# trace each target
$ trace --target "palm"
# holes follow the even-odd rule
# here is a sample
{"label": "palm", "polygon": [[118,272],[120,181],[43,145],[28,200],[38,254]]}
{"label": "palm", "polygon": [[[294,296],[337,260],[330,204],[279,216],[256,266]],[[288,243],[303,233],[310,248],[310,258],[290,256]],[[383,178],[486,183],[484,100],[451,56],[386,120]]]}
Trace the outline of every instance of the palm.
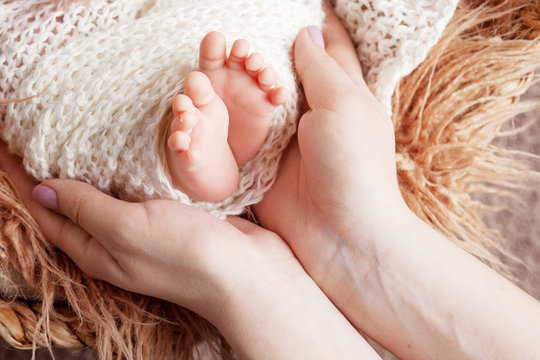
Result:
{"label": "palm", "polygon": [[[351,126],[344,126],[342,132],[337,125],[344,120],[339,115],[325,111],[310,111],[304,115],[300,122],[298,138],[293,139],[283,158],[275,184],[262,201],[255,208],[257,215],[264,226],[277,233],[286,240],[311,276],[316,277],[323,276],[331,270],[327,266],[335,256],[339,255],[341,241],[339,237],[347,235],[342,232],[351,227],[351,221],[356,222],[361,221],[360,217],[365,208],[371,208],[370,194],[366,194],[363,198],[359,199],[349,195],[358,193],[358,188],[364,187],[363,183],[370,180],[370,176],[363,175],[367,158],[373,155],[362,152],[362,148],[372,146],[368,144],[361,146],[345,146],[354,151],[340,159],[333,156],[333,151],[348,141],[357,142],[358,138],[351,135]],[[351,217],[351,213],[358,216]]]}
{"label": "palm", "polygon": [[364,234],[351,234],[349,229],[365,228],[369,232],[372,221],[392,221],[390,204],[396,204],[396,197],[400,198],[396,179],[393,129],[391,123],[364,84],[359,85],[349,80],[340,82],[339,86],[346,88],[347,102],[333,104],[339,111],[327,110],[331,107],[313,100],[310,106],[316,108],[305,113],[300,120],[297,138],[293,139],[282,160],[276,182],[260,204],[255,205],[256,213],[262,224],[286,240],[308,273],[323,287],[325,278],[340,275],[331,266],[342,253],[343,239],[359,239]]}

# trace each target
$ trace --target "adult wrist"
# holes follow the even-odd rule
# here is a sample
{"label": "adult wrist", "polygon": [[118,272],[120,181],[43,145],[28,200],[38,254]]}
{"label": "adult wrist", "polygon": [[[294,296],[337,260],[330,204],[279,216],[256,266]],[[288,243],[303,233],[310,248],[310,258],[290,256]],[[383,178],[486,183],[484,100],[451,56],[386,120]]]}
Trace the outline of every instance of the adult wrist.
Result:
{"label": "adult wrist", "polygon": [[[327,275],[324,279],[324,284],[317,281],[325,293],[348,318],[350,314],[369,319],[370,308],[379,301],[376,296],[384,294],[381,276],[386,276],[387,264],[395,260],[398,253],[407,257],[407,239],[415,237],[416,232],[429,226],[422,222],[404,203],[387,210],[375,212],[368,217],[364,217],[362,223],[348,229],[339,240],[340,244],[335,253],[332,263],[327,265]],[[356,326],[360,325],[353,322]]]}
{"label": "adult wrist", "polygon": [[[538,308],[538,303],[493,271],[439,234],[409,211],[380,237],[374,245],[369,265],[365,265],[366,256],[358,243],[347,243],[353,247],[344,249],[344,255],[348,260],[349,268],[345,267],[345,280],[334,284],[328,295],[336,305],[354,325],[400,358],[424,359],[439,353],[450,359],[508,357],[494,354],[518,355],[522,359],[534,341],[530,334],[531,317],[539,317],[530,309]],[[499,311],[516,306],[512,313]],[[497,342],[499,338],[510,339],[505,343]]]}
{"label": "adult wrist", "polygon": [[367,359],[378,359],[377,354],[357,332],[349,322],[334,306],[305,272],[299,263],[291,263],[280,268],[260,270],[263,268],[255,269],[251,282],[247,281],[231,292],[221,308],[221,315],[213,322],[229,342],[239,357],[243,359],[295,359],[299,358],[320,359],[355,359],[360,357]]}
{"label": "adult wrist", "polygon": [[[336,260],[337,265],[347,265],[347,259],[357,265],[362,263],[367,268],[381,261],[380,257],[386,254],[385,248],[394,246],[394,242],[400,242],[402,236],[411,232],[421,222],[405,203],[401,198],[400,201],[394,201],[385,206],[382,202],[371,207],[368,212],[352,218],[348,222],[344,222],[342,227],[333,231],[329,237],[334,237],[333,241],[339,244],[336,251],[340,257],[342,261]],[[357,273],[346,266],[343,270],[352,277],[357,276]]]}

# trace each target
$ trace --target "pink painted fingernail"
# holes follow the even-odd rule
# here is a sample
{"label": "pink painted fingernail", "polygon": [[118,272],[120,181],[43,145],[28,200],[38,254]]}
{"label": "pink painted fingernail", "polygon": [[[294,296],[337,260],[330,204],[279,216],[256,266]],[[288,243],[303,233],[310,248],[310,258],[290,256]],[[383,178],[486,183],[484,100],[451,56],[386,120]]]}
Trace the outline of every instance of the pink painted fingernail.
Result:
{"label": "pink painted fingernail", "polygon": [[319,27],[314,25],[309,27],[308,28],[308,32],[313,42],[320,46],[320,47],[324,49],[325,48],[325,44],[323,36],[321,31]]}
{"label": "pink painted fingernail", "polygon": [[58,203],[56,191],[51,188],[40,184],[35,187],[32,192],[32,199],[37,202],[41,205],[49,209],[56,211],[58,210]]}

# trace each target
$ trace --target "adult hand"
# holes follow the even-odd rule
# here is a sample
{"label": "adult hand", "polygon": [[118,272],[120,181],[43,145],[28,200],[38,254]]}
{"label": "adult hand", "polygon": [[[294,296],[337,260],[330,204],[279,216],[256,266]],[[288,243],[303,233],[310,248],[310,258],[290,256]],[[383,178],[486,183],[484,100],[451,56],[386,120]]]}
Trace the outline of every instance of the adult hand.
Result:
{"label": "adult hand", "polygon": [[[152,201],[141,204],[130,203],[117,200],[100,192],[91,186],[79,182],[66,180],[51,180],[40,186],[26,174],[20,164],[20,160],[9,152],[5,143],[0,142],[0,166],[14,183],[23,202],[40,225],[45,236],[75,261],[84,272],[94,278],[104,280],[128,290],[157,297],[184,305],[206,316],[205,307],[219,308],[206,293],[209,286],[227,287],[228,271],[234,270],[230,260],[243,256],[255,267],[263,260],[258,258],[257,252],[270,253],[274,262],[281,262],[284,269],[296,262],[288,247],[274,234],[239,218],[232,217],[228,222],[222,221],[200,210],[169,201]],[[188,285],[195,283],[202,286]]]}
{"label": "adult hand", "polygon": [[37,186],[24,172],[18,159],[9,153],[5,144],[0,143],[0,166],[15,183],[23,201],[40,225],[46,237],[54,244],[64,251],[91,277],[107,281],[124,289],[168,300],[191,309],[210,320],[223,334],[240,358],[261,358],[261,354],[272,359],[307,358],[311,359],[340,358],[355,358],[361,353],[367,358],[378,358],[374,352],[306,274],[286,244],[276,235],[240,218],[232,217],[226,222],[197,209],[170,201],[151,201],[143,203],[129,203],[114,199],[83,183],[67,180],[51,180]]}
{"label": "adult hand", "polygon": [[299,76],[305,90],[309,111],[300,119],[297,138],[285,153],[275,185],[255,208],[258,218],[265,227],[278,233],[289,244],[307,272],[354,325],[402,359],[432,359],[536,358],[540,356],[540,346],[535,338],[540,329],[540,304],[508,281],[434,231],[409,211],[400,194],[396,177],[393,130],[390,122],[364,84],[352,44],[331,10],[326,21],[326,52],[320,45],[322,37],[314,28],[302,31],[297,38],[294,52]]}
{"label": "adult hand", "polygon": [[348,246],[362,247],[366,256],[364,263],[368,271],[372,260],[372,241],[382,229],[372,224],[395,224],[407,210],[398,187],[395,163],[395,147],[393,126],[364,82],[357,55],[349,36],[332,9],[328,6],[324,36],[326,40],[325,48],[321,47],[322,37],[315,28],[304,29],[298,36],[294,47],[295,65],[306,95],[308,110],[299,121],[297,139],[293,139],[282,160],[276,182],[261,202],[254,207],[257,216],[263,226],[277,233],[286,240],[309,274],[328,293],[336,293],[344,272],[341,261]]}

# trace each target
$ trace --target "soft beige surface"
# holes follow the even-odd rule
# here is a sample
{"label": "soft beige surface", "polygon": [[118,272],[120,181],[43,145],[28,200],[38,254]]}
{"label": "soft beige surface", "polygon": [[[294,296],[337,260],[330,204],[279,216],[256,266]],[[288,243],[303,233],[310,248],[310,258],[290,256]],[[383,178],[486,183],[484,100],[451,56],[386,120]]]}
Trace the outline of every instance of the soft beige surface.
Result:
{"label": "soft beige surface", "polygon": [[[522,288],[540,300],[540,180],[533,184],[534,190],[521,192],[522,204],[514,200],[491,197],[489,204],[502,205],[507,205],[509,209],[486,216],[485,220],[491,227],[499,229],[507,240],[513,253],[522,260],[528,269],[521,266],[517,268]],[[515,121],[516,126],[521,124],[525,121],[535,121],[534,126],[515,136],[497,139],[496,144],[509,148],[530,152],[540,156],[540,109],[518,117]],[[540,100],[540,82],[528,90],[522,100]],[[540,171],[540,158],[527,161],[535,170]],[[540,71],[537,73],[537,81],[540,81]]]}

